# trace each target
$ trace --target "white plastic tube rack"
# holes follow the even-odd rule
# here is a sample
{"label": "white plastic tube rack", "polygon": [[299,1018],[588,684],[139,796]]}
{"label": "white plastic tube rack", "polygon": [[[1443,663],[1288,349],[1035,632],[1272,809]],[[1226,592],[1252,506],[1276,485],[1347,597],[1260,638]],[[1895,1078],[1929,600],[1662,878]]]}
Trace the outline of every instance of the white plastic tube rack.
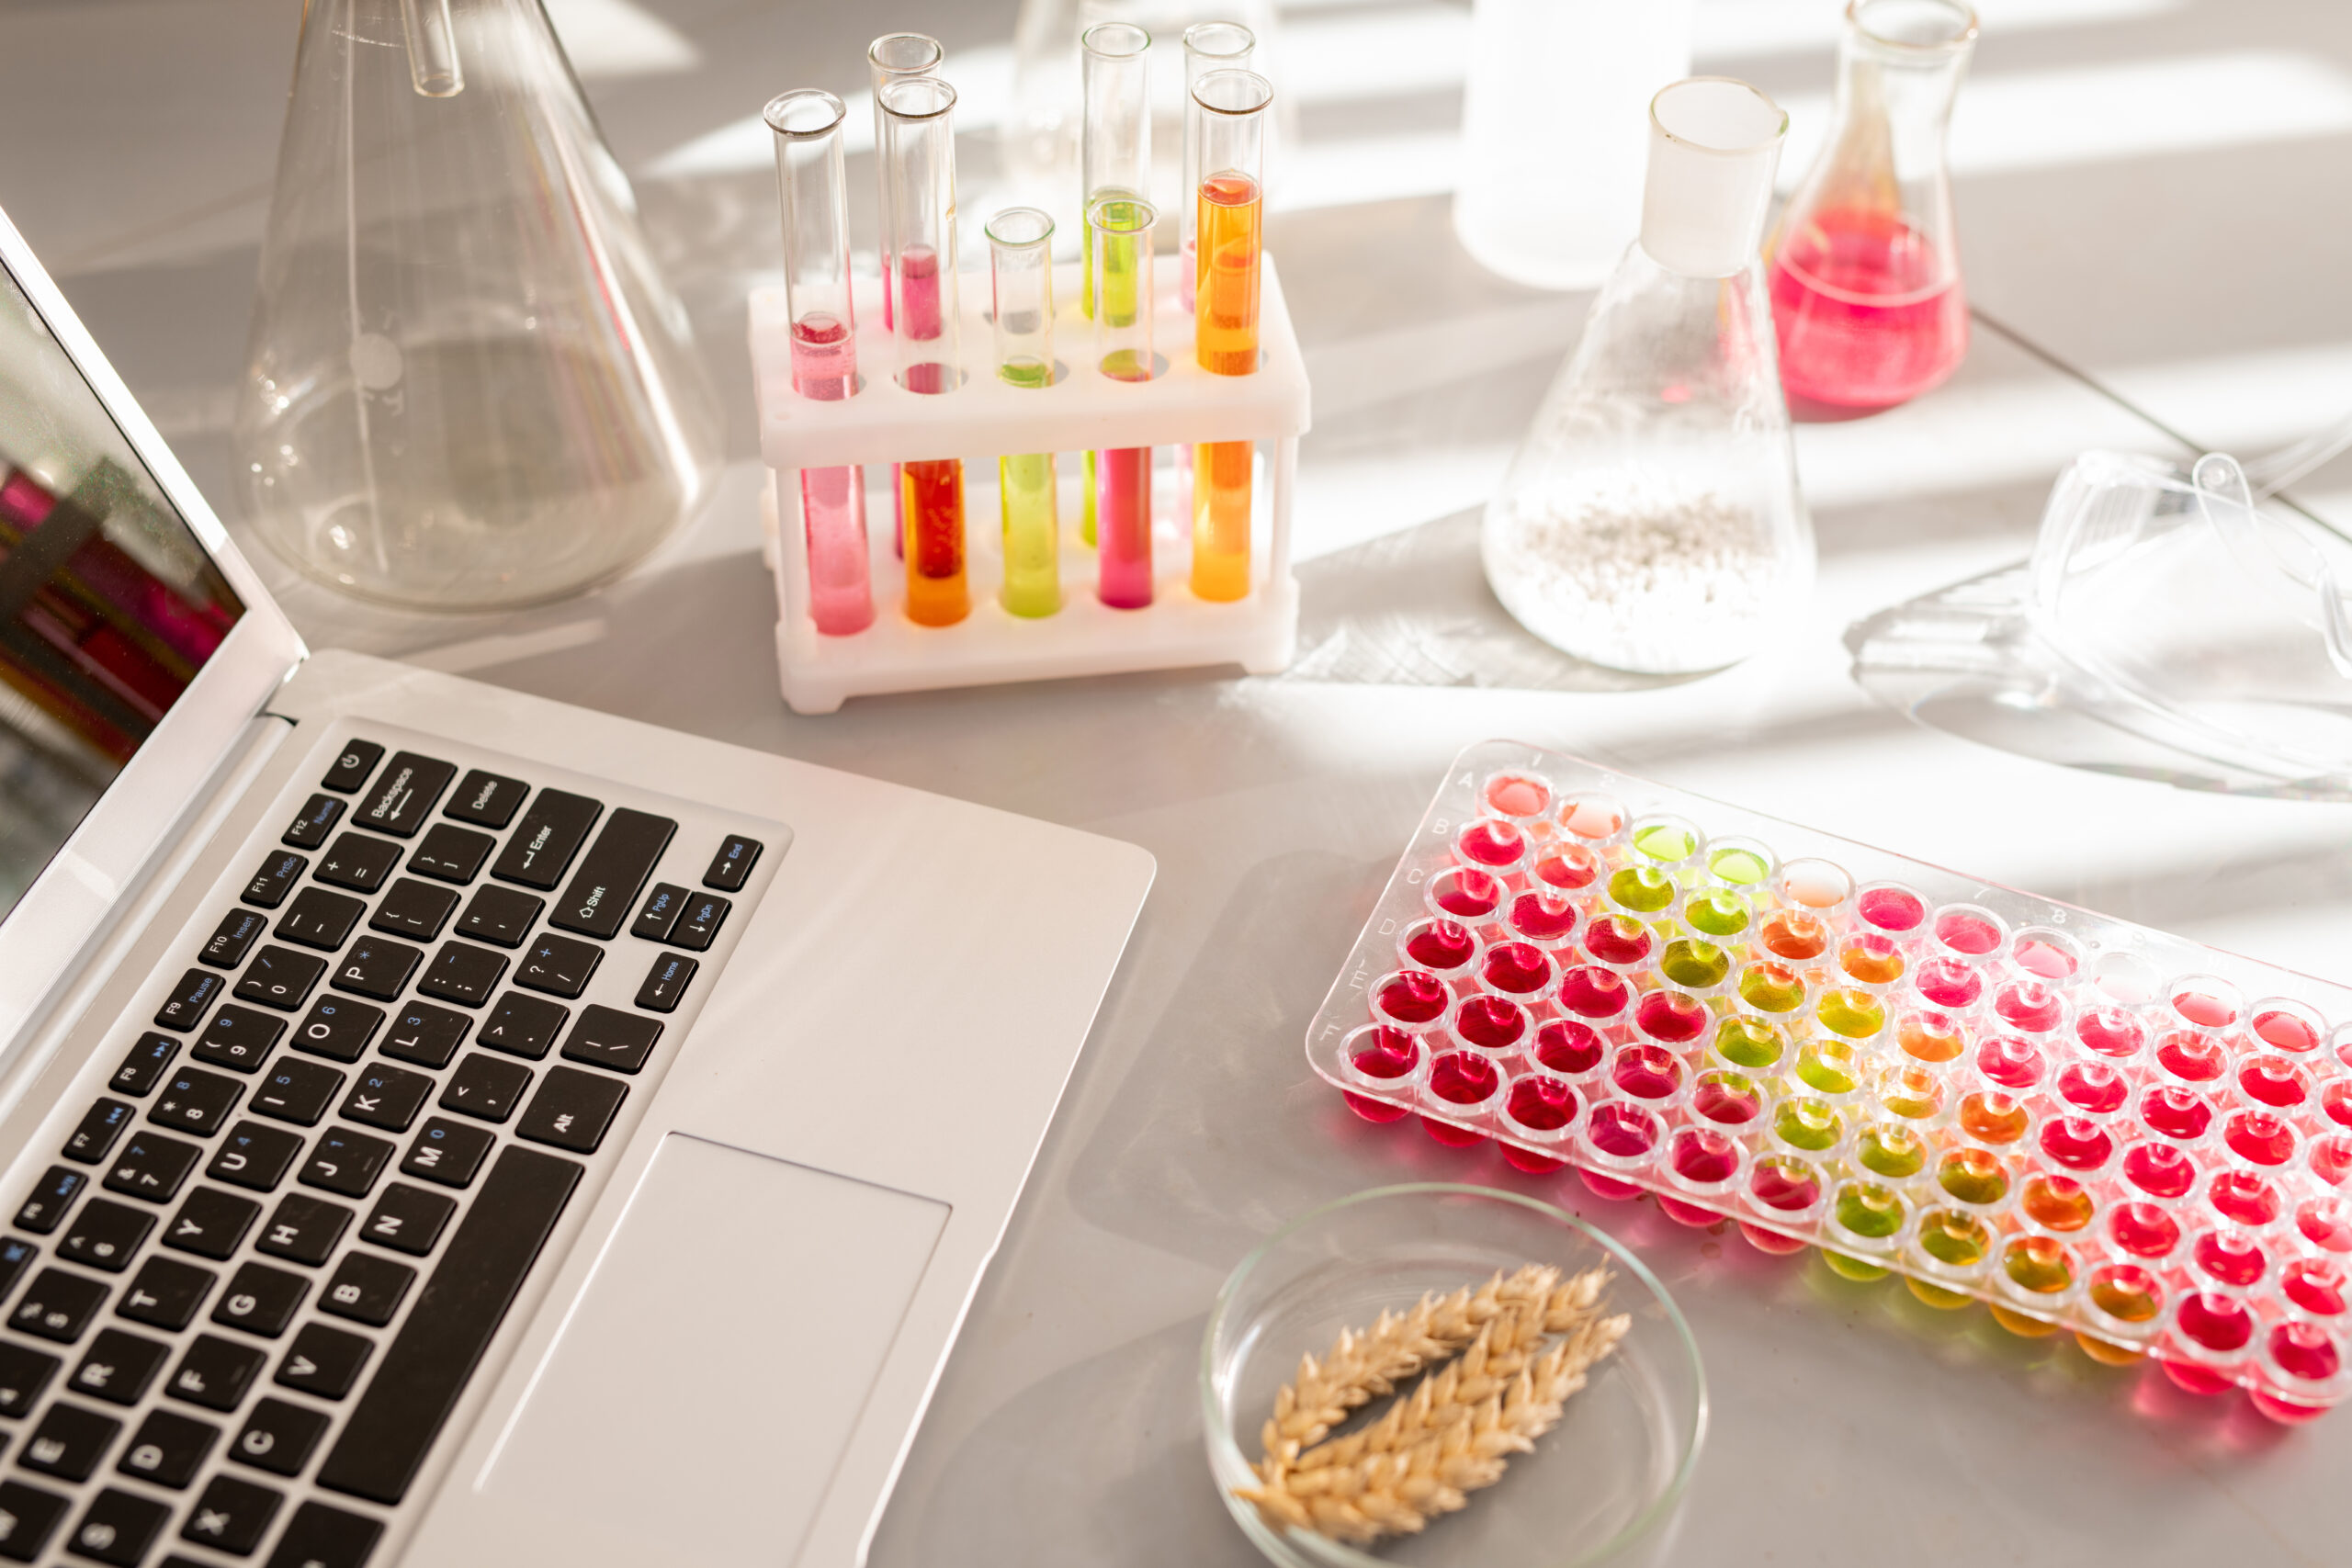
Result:
{"label": "white plastic tube rack", "polygon": [[[896,344],[879,324],[878,283],[862,278],[856,300],[861,390],[842,402],[809,400],[792,391],[789,324],[781,287],[757,288],[750,298],[750,338],[762,457],[771,470],[772,547],[780,613],[776,639],[784,699],[797,713],[831,713],[848,696],[1101,673],[1235,663],[1256,674],[1286,668],[1295,649],[1299,595],[1291,565],[1291,520],[1298,439],[1310,427],[1309,384],[1272,256],[1262,258],[1260,370],[1248,377],[1214,376],[1197,367],[1193,317],[1181,307],[1175,257],[1158,261],[1155,348],[1166,369],[1148,383],[1118,383],[1092,371],[1093,324],[1079,310],[1079,265],[1057,266],[1056,381],[1045,389],[1017,389],[994,378],[987,275],[968,273],[961,282],[963,385],[950,395],[911,394],[895,383]],[[1244,599],[1220,604],[1197,599],[1188,589],[1191,524],[1164,487],[1155,501],[1155,602],[1144,609],[1110,609],[1096,597],[1094,552],[1080,542],[1075,475],[1084,451],[1246,440],[1261,446],[1253,498],[1251,584]],[[945,628],[917,626],[903,614],[904,572],[890,538],[894,512],[874,472],[896,462],[951,458],[967,460],[967,558],[974,607],[965,620]],[[841,637],[819,635],[812,620],[798,470],[847,465],[868,468],[868,538],[876,615],[867,630]],[[997,457],[1050,451],[1061,455],[1062,609],[1049,617],[1020,618],[1002,608]]]}

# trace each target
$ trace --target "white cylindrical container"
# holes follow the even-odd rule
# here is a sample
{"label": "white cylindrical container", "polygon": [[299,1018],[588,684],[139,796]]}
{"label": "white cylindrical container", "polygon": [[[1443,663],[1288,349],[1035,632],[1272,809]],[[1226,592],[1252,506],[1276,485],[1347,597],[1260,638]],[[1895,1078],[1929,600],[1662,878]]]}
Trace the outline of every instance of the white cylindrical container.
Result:
{"label": "white cylindrical container", "polygon": [[1606,278],[1640,227],[1650,99],[1659,89],[1689,73],[1693,0],[1475,0],[1472,46],[1464,96],[1462,176],[1453,205],[1453,226],[1462,243],[1481,265],[1516,282],[1553,288],[1591,288]]}

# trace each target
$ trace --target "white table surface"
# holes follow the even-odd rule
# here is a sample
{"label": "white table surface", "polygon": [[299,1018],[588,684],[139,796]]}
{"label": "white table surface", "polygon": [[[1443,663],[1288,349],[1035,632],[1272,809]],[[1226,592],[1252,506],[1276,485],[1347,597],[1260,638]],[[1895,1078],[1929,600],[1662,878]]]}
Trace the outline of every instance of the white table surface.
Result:
{"label": "white table surface", "polygon": [[[2255,450],[2352,404],[2352,228],[2343,217],[2352,133],[2352,9],[2310,0],[2000,0],[1954,130],[1960,220],[1972,296],[1994,322],[1950,386],[1889,415],[1799,432],[1824,570],[1799,636],[1726,674],[1641,692],[1552,656],[1512,628],[1476,577],[1475,517],[1587,305],[1487,276],[1453,243],[1443,193],[1466,13],[1429,2],[1301,5],[1283,13],[1305,110],[1300,179],[1271,225],[1319,393],[1300,479],[1306,633],[1298,669],[1279,681],[1195,672],[857,701],[820,720],[787,716],[775,694],[772,588],[760,568],[741,298],[775,264],[773,176],[740,123],[784,85],[859,86],[863,40],[886,28],[933,28],[975,84],[1003,79],[1009,0],[878,7],[716,0],[551,0],[730,407],[730,469],[718,503],[624,582],[545,611],[459,620],[356,612],[254,551],[311,640],[404,655],[500,684],[982,801],[1136,841],[1159,855],[1161,877],[879,1532],[876,1563],[1241,1563],[1253,1559],[1206,1479],[1193,1382],[1207,1303],[1233,1263],[1285,1218],[1352,1190],[1408,1177],[1492,1182],[1555,1196],[1635,1245],[1679,1296],[1707,1357],[1714,1418],[1677,1562],[2338,1562],[2352,1534],[2352,1416],[2282,1431],[2235,1397],[2191,1401],[2152,1372],[2096,1367],[2064,1340],[2014,1340],[1976,1310],[1950,1315],[1630,1206],[1351,1118],[1303,1062],[1302,1032],[1451,752],[1479,738],[1511,734],[2339,980],[2352,980],[2352,807],[2202,795],[2058,768],[1953,739],[1875,705],[1849,678],[1841,632],[1860,615],[2020,555],[2055,469],[2085,446],[2168,449],[2159,423],[2197,442]],[[245,0],[76,0],[0,6],[0,197],[233,527],[227,434],[297,9]],[[1821,123],[1836,6],[1826,0],[1706,0],[1699,67],[1749,76],[1792,106],[1799,148]],[[2339,523],[2352,517],[2352,465],[2339,462],[2304,498]],[[986,126],[967,138],[967,208],[986,197]]]}

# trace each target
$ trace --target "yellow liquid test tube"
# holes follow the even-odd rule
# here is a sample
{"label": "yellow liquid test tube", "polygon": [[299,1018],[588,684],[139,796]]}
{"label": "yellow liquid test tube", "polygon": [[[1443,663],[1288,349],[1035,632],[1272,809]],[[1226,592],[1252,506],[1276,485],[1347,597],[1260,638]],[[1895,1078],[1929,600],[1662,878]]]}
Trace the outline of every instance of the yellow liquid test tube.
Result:
{"label": "yellow liquid test tube", "polygon": [[[1081,182],[1081,312],[1091,321],[1095,317],[1093,208],[1104,199],[1139,200],[1149,187],[1151,116],[1147,90],[1151,36],[1145,28],[1125,21],[1104,21],[1088,28],[1080,36],[1082,109],[1080,147]],[[1086,452],[1080,533],[1088,547],[1097,545],[1096,488],[1098,480],[1096,454]]]}
{"label": "yellow liquid test tube", "polygon": [[[995,326],[997,375],[1004,384],[1024,389],[1044,389],[1054,378],[1052,262],[1049,249],[1055,228],[1049,215],[1035,208],[1012,208],[995,213],[985,228],[991,250],[992,313]],[[1033,618],[1052,615],[1061,608],[1058,524],[1055,456],[1049,452],[1001,456],[999,468],[1004,571],[1001,603],[1012,615]]]}
{"label": "yellow liquid test tube", "polygon": [[[1215,375],[1251,375],[1258,367],[1262,203],[1262,133],[1272,90],[1263,77],[1247,70],[1206,72],[1193,85],[1193,108],[1199,116],[1201,185],[1197,194],[1195,302],[1196,356],[1202,368]],[[1251,579],[1252,441],[1204,443],[1194,447],[1192,592],[1204,601],[1231,602],[1248,596]]]}

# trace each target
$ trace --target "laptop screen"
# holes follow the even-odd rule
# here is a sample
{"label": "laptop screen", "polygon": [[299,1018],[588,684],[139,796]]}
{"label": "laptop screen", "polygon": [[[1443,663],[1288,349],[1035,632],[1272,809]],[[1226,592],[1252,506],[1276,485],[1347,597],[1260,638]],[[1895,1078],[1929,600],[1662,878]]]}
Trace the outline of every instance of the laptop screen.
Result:
{"label": "laptop screen", "polygon": [[244,608],[14,278],[0,268],[0,918],[6,915],[219,647]]}

